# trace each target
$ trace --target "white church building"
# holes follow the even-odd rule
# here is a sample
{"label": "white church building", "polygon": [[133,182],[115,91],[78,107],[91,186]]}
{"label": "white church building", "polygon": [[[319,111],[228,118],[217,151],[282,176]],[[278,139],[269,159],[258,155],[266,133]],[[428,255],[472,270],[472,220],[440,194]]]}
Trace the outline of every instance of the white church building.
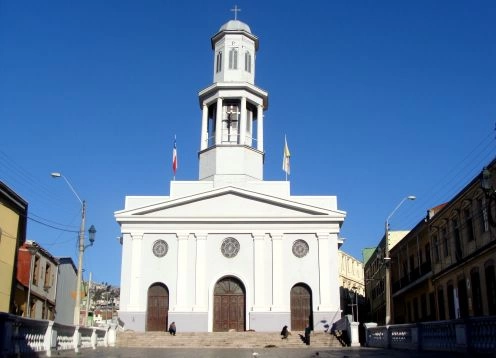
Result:
{"label": "white church building", "polygon": [[338,264],[339,231],[347,213],[337,209],[337,196],[291,196],[289,181],[263,181],[264,150],[264,113],[268,108],[268,93],[255,85],[255,54],[260,44],[248,25],[238,20],[230,20],[211,39],[214,56],[213,83],[199,93],[201,116],[198,121],[200,133],[199,178],[195,181],[170,181],[170,196],[126,196],[124,209],[116,212],[115,217],[121,228],[122,246],[121,292],[119,317],[125,328],[140,331],[164,330],[173,320],[180,332],[206,332],[235,330],[278,331],[286,324],[292,332],[302,330],[309,325],[316,330],[341,318]]}

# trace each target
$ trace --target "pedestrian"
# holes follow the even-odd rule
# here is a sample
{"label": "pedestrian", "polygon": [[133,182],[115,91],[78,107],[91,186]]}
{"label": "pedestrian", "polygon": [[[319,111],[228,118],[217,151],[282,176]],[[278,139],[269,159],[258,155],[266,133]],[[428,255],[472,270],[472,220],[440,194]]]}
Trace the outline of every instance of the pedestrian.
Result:
{"label": "pedestrian", "polygon": [[310,338],[311,328],[309,324],[305,329],[305,341],[306,345],[310,345]]}
{"label": "pedestrian", "polygon": [[168,331],[170,334],[171,335],[175,336],[176,334],[176,327],[175,322],[172,322],[169,327]]}
{"label": "pedestrian", "polygon": [[279,334],[282,336],[281,339],[287,339],[289,334],[288,328],[286,324],[282,329],[281,333]]}

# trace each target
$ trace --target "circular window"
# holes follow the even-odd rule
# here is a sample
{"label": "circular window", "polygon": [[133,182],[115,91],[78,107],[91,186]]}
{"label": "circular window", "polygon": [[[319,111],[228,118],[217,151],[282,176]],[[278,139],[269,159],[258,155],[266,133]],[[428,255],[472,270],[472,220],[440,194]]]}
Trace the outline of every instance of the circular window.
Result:
{"label": "circular window", "polygon": [[227,238],[223,240],[221,247],[221,251],[224,256],[228,258],[230,258],[235,257],[238,253],[240,249],[240,245],[238,241],[236,239],[232,238]]}
{"label": "circular window", "polygon": [[293,244],[292,251],[295,256],[299,258],[306,256],[309,250],[309,247],[307,242],[303,240],[299,239],[300,240],[296,240]]}
{"label": "circular window", "polygon": [[163,240],[158,240],[154,242],[153,247],[153,252],[156,257],[162,257],[166,255],[168,251],[168,244]]}

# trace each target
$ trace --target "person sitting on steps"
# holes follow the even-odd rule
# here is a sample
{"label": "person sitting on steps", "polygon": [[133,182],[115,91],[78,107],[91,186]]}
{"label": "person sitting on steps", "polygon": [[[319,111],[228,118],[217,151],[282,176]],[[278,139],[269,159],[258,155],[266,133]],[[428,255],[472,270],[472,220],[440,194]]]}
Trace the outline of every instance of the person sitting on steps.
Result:
{"label": "person sitting on steps", "polygon": [[282,336],[281,339],[287,339],[289,334],[288,328],[286,324],[282,329],[281,333],[279,334]]}
{"label": "person sitting on steps", "polygon": [[176,327],[175,322],[172,322],[169,327],[168,331],[170,334],[171,335],[175,336],[176,334]]}

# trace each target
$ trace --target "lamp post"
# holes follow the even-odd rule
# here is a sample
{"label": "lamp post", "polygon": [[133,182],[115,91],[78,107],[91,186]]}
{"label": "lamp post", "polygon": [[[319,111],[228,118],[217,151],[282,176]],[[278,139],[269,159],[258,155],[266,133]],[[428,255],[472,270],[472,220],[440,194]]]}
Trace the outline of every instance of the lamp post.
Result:
{"label": "lamp post", "polygon": [[384,259],[385,263],[385,290],[386,308],[385,325],[389,325],[391,322],[391,261],[389,249],[389,222],[391,218],[400,207],[406,200],[414,200],[417,198],[413,194],[402,199],[400,202],[392,212],[387,218],[385,222],[385,255]]}
{"label": "lamp post", "polygon": [[[82,275],[83,257],[84,252],[85,248],[84,242],[85,238],[84,236],[86,213],[86,201],[82,200],[81,199],[70,182],[65,176],[58,172],[54,172],[50,174],[54,178],[63,178],[68,185],[71,190],[81,204],[81,220],[79,233],[78,248],[78,261],[77,276],[76,299],[75,307],[74,312],[74,325],[79,325],[80,323],[81,290]],[[96,230],[92,224],[89,230],[89,237],[90,245],[87,246],[92,246],[95,239]]]}
{"label": "lamp post", "polygon": [[359,318],[358,301],[358,288],[357,286],[353,286],[352,289],[354,290],[355,296],[356,315],[356,322],[359,322]]}
{"label": "lamp post", "polygon": [[27,300],[26,315],[29,319],[31,316],[31,291],[32,283],[34,272],[34,258],[38,250],[38,247],[32,242],[33,243],[29,246],[28,250],[31,256],[30,261],[30,271],[28,287],[28,295]]}

